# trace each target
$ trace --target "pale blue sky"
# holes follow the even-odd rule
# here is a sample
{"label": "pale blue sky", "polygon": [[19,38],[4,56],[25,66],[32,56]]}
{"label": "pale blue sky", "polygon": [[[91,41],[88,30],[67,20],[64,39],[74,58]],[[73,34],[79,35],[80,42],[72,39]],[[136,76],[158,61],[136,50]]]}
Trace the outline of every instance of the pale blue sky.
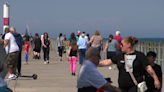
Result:
{"label": "pale blue sky", "polygon": [[26,25],[28,24],[30,31],[33,35],[37,32],[37,33],[41,34],[46,31],[51,37],[55,38],[59,35],[60,31],[68,37],[70,36],[71,32],[84,31],[92,36],[95,30],[99,30],[102,37],[107,38],[111,34],[115,35],[115,31],[120,30],[122,37],[130,36],[141,37],[164,37],[164,0],[0,0],[0,29],[3,30],[3,4],[8,1],[10,4],[10,26],[16,27],[18,33],[25,33]]}

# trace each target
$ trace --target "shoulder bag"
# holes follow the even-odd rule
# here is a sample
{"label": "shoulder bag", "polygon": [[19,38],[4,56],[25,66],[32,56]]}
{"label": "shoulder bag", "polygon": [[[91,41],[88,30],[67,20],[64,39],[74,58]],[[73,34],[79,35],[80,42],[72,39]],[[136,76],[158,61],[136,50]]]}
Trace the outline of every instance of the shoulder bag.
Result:
{"label": "shoulder bag", "polygon": [[137,92],[145,92],[147,89],[146,82],[144,81],[140,83],[138,83],[133,74],[130,70],[129,65],[128,67],[127,62],[126,53],[124,56],[125,60],[125,62],[126,66],[129,71],[129,73],[134,83],[137,87]]}

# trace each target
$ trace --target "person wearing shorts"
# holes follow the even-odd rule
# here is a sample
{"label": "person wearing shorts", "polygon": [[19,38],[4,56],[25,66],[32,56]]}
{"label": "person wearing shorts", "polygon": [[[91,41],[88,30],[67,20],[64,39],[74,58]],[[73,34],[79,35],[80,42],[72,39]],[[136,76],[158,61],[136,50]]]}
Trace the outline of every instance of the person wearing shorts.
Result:
{"label": "person wearing shorts", "polygon": [[5,31],[5,35],[4,44],[3,48],[4,46],[7,55],[4,65],[7,66],[8,70],[10,73],[9,77],[6,79],[13,79],[13,80],[17,78],[16,74],[17,60],[18,62],[19,52],[19,48],[16,42],[16,40],[12,33],[9,32],[9,28],[6,28]]}
{"label": "person wearing shorts", "polygon": [[[41,39],[40,39],[38,34],[36,33],[35,35],[36,37],[34,41],[34,57],[38,56],[36,57],[39,59],[40,59],[40,55],[41,45]],[[36,59],[36,58],[35,57],[35,59]]]}

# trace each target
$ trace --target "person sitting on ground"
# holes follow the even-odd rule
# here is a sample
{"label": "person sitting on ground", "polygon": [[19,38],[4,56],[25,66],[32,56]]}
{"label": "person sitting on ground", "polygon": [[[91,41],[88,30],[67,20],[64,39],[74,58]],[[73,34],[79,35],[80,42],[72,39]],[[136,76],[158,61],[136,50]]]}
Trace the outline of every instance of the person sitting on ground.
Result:
{"label": "person sitting on ground", "polygon": [[78,92],[96,92],[98,91],[96,90],[101,88],[107,91],[116,92],[121,92],[119,88],[113,86],[108,82],[103,77],[98,71],[97,69],[96,69],[99,63],[100,58],[101,59],[98,49],[94,47],[90,47],[89,50],[88,48],[85,54],[86,54],[86,59],[85,61],[80,68],[78,75],[77,82],[77,84]]}
{"label": "person sitting on ground", "polygon": [[101,48],[103,51],[103,41],[98,30],[96,30],[94,34],[94,36],[92,36],[90,40],[87,44],[91,44],[92,42],[92,45],[90,46],[98,48],[100,54]]}
{"label": "person sitting on ground", "polygon": [[72,43],[71,41],[71,46],[69,46],[68,54],[67,55],[67,59],[69,56],[70,66],[70,67],[72,75],[76,76],[75,75],[76,67],[77,58],[78,54],[77,56],[78,52],[78,46],[77,46],[75,41],[73,41]]}
{"label": "person sitting on ground", "polygon": [[17,78],[16,74],[17,60],[18,62],[19,52],[19,47],[16,42],[16,40],[12,33],[9,32],[9,28],[5,28],[5,36],[3,49],[4,47],[7,55],[7,57],[5,61],[4,66],[7,66],[8,70],[10,73],[9,77],[6,79],[11,80],[15,80]]}
{"label": "person sitting on ground", "polygon": [[149,89],[145,92],[161,92],[162,88],[162,73],[161,66],[158,65],[153,62],[156,60],[156,53],[152,51],[149,51],[147,54],[147,58],[149,62],[150,66],[151,65],[155,72],[159,80],[160,80],[161,86],[159,90],[155,88],[154,84],[154,80],[149,73],[145,71],[145,72],[144,75],[145,73],[145,78],[146,84],[148,88]]}
{"label": "person sitting on ground", "polygon": [[40,40],[39,36],[37,32],[35,35],[34,43],[33,48],[34,46],[34,58],[36,59],[40,59],[40,55],[41,47],[41,38]]}
{"label": "person sitting on ground", "polygon": [[27,40],[28,39],[25,39],[24,44],[23,52],[24,56],[24,64],[27,65],[28,63],[28,57],[31,51],[30,45]]}
{"label": "person sitting on ground", "polygon": [[[152,76],[154,80],[154,84],[157,89],[161,88],[160,87],[160,83],[157,76],[156,75],[154,71],[151,66],[150,66],[146,57],[144,54],[144,53],[137,51],[134,49],[134,44],[135,46],[138,42],[138,40],[134,37],[130,37],[132,36],[128,37],[127,37],[122,40],[120,46],[121,44],[121,49],[122,53],[120,53],[112,58],[110,59],[104,60],[99,63],[99,66],[109,66],[115,64],[117,65],[119,72],[119,79],[118,81],[119,87],[122,91],[123,92],[138,92],[137,86],[136,86],[131,77],[129,71],[131,71],[134,76],[135,80],[136,78],[137,83],[140,83],[144,81],[143,77],[144,75],[144,69]],[[128,67],[126,66],[127,64],[128,66]],[[126,58],[126,62],[125,60]]]}

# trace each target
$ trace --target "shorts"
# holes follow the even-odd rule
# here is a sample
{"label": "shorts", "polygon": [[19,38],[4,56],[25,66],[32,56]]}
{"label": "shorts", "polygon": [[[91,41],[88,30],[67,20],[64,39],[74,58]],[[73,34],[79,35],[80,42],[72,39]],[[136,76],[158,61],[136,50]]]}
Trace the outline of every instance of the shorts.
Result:
{"label": "shorts", "polygon": [[4,65],[11,68],[13,67],[17,67],[17,63],[19,55],[19,51],[11,53],[9,53],[6,58]]}
{"label": "shorts", "polygon": [[40,50],[42,49],[34,49],[34,51],[40,53]]}

